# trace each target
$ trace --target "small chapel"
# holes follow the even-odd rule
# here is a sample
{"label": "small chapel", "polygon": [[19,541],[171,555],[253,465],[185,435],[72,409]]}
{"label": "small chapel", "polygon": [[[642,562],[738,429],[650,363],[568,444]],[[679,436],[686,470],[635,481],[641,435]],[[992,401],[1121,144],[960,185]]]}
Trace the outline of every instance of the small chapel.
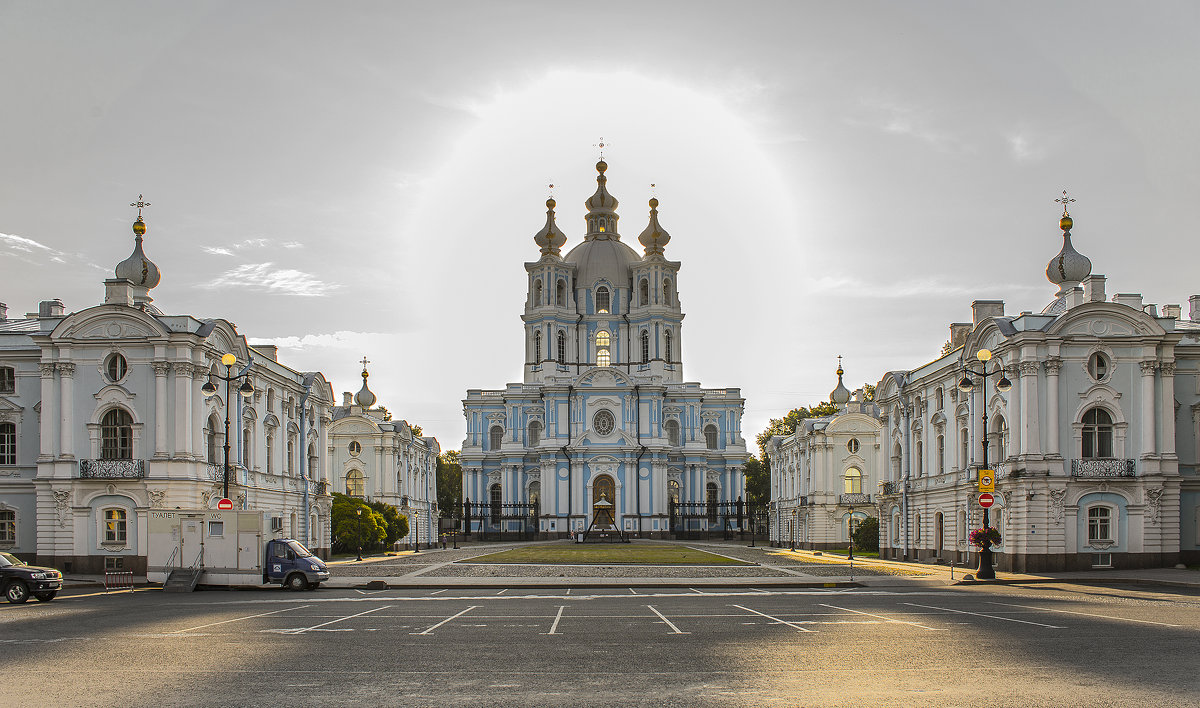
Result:
{"label": "small chapel", "polygon": [[744,401],[738,388],[707,388],[684,379],[680,262],[668,260],[665,251],[671,237],[659,222],[659,200],[650,198],[648,220],[639,237],[641,255],[620,238],[616,198],[607,190],[607,164],[602,158],[597,164],[596,190],[586,201],[584,240],[562,255],[568,238],[556,223],[554,198],[548,200],[544,227],[533,236],[541,258],[525,264],[529,289],[522,318],[524,326],[523,381],[496,390],[470,389],[463,402],[467,428],[462,454],[465,531],[553,538],[593,531],[624,537],[674,537],[740,530],[745,492],[744,466],[749,456],[741,429]]}

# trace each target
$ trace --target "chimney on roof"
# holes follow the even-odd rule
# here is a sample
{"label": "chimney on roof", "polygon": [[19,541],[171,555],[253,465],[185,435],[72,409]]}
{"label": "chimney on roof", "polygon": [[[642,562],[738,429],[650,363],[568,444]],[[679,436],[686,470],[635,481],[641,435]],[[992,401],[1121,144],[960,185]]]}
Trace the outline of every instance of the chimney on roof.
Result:
{"label": "chimney on roof", "polygon": [[272,360],[278,362],[278,345],[261,344],[257,344],[252,347]]}
{"label": "chimney on roof", "polygon": [[133,305],[132,286],[131,282],[122,278],[114,278],[104,280],[105,292],[104,305],[118,305],[130,307]]}
{"label": "chimney on roof", "polygon": [[950,347],[952,351],[964,345],[966,339],[972,328],[972,323],[950,323]]}
{"label": "chimney on roof", "polygon": [[1085,296],[1085,302],[1102,302],[1106,300],[1105,287],[1105,276],[1098,274],[1091,274],[1083,281],[1083,285]]}
{"label": "chimney on roof", "polygon": [[350,408],[353,404],[352,393],[348,392],[343,392],[343,407]]}
{"label": "chimney on roof", "polygon": [[1142,294],[1137,294],[1119,293],[1113,296],[1113,302],[1127,306],[1137,310],[1142,310]]}
{"label": "chimney on roof", "polygon": [[65,307],[63,303],[60,299],[53,299],[39,302],[39,317],[61,317],[64,313]]}
{"label": "chimney on roof", "polygon": [[7,305],[4,303],[0,303],[0,322],[7,321]]}
{"label": "chimney on roof", "polygon": [[1177,304],[1168,304],[1163,306],[1163,316],[1177,320],[1181,318],[1181,305]]}
{"label": "chimney on roof", "polygon": [[977,300],[972,302],[973,320],[973,325],[977,325],[989,317],[1002,317],[1004,314],[1004,301],[1000,300]]}
{"label": "chimney on roof", "polygon": [[1143,311],[1150,316],[1154,318],[1158,318],[1158,312],[1156,304],[1147,304],[1143,306]]}
{"label": "chimney on roof", "polygon": [[1190,313],[1188,318],[1192,321],[1200,321],[1200,295],[1193,295],[1189,297],[1189,307]]}

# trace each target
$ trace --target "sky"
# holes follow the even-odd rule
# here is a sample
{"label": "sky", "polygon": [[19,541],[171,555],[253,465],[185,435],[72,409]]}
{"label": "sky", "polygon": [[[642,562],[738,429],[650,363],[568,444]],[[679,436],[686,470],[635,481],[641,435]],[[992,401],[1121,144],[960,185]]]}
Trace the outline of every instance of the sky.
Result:
{"label": "sky", "polygon": [[452,2],[0,2],[0,299],[16,318],[55,297],[71,312],[101,303],[104,281],[132,249],[133,200],[145,195],[146,251],[164,273],[154,301],[166,313],[228,318],[254,343],[275,343],[289,367],[325,372],[338,394],[359,389],[360,358],[370,359],[371,388],[390,411],[458,450],[465,433],[461,402],[468,388],[498,389],[522,377],[525,262],[534,261],[551,183],[568,250],[582,239],[601,137],[624,240],[635,247],[655,193],[671,259],[683,262],[677,289],[686,316],[681,337],[685,379],[711,387],[739,387],[747,402],[742,431],[750,444],[769,419],[828,398],[840,354],[850,389],[937,358],[952,322],[970,321],[972,299],[1002,299],[1009,314],[1041,310],[1054,296],[1044,268],[1061,246],[1056,197],[1070,193],[1074,244],[1108,280],[1108,293],[1142,293],[1149,304],[1183,303],[1200,289],[1192,274],[1200,246],[1185,218],[1200,189],[1200,41],[1200,4],[1192,2]]}

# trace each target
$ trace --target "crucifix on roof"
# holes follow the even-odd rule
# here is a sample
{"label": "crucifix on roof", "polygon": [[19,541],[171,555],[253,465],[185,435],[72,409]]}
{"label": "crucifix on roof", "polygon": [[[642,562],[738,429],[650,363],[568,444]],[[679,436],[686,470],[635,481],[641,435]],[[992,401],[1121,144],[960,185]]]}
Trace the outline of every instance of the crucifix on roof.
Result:
{"label": "crucifix on roof", "polygon": [[605,148],[611,145],[611,142],[606,142],[601,135],[600,141],[592,146],[599,148],[599,157],[602,161],[604,158],[603,152]]}
{"label": "crucifix on roof", "polygon": [[1063,215],[1068,217],[1068,204],[1077,201],[1073,198],[1069,198],[1066,190],[1064,189],[1062,198],[1056,198],[1054,201],[1063,205]]}
{"label": "crucifix on roof", "polygon": [[143,200],[143,195],[139,193],[138,201],[130,204],[131,207],[136,207],[138,210],[138,219],[140,220],[142,217],[142,209],[151,205],[150,203]]}
{"label": "crucifix on roof", "polygon": [[367,367],[367,366],[370,362],[365,356],[364,357],[361,361],[361,362],[363,366],[363,370],[366,371]]}

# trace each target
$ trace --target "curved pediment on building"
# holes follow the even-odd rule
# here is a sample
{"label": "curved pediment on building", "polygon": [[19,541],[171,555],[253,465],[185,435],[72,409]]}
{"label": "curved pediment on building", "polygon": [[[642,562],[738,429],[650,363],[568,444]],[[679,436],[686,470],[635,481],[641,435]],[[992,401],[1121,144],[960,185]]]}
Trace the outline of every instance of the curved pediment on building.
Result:
{"label": "curved pediment on building", "polygon": [[877,418],[861,413],[848,413],[832,418],[825,430],[826,434],[839,433],[851,433],[874,434],[880,431],[882,426]]}
{"label": "curved pediment on building", "polygon": [[578,380],[577,387],[629,387],[633,385],[631,379],[616,369],[605,367],[595,367],[583,373]]}
{"label": "curved pediment on building", "polygon": [[134,339],[166,336],[170,333],[156,318],[137,308],[115,305],[102,305],[71,314],[56,326],[50,337],[54,339],[95,340],[100,339]]}
{"label": "curved pediment on building", "polygon": [[907,378],[906,372],[900,371],[892,371],[886,373],[877,385],[876,389],[875,400],[886,400],[898,395]]}
{"label": "curved pediment on building", "polygon": [[[960,370],[964,365],[968,365],[972,368],[978,368],[979,364],[977,354],[981,349],[996,350],[1005,343],[1009,335],[1005,333],[1012,330],[1011,318],[997,318],[991,317],[971,330],[964,341],[964,345],[959,352],[959,359],[958,366]],[[989,367],[994,367],[997,359],[989,362]],[[1008,327],[1002,330],[1001,322]]]}
{"label": "curved pediment on building", "polygon": [[331,424],[329,428],[330,434],[345,435],[371,435],[379,432],[379,428],[373,422],[366,418],[361,416],[349,416],[340,419]]}
{"label": "curved pediment on building", "polygon": [[1109,302],[1092,302],[1074,307],[1053,321],[1046,330],[1046,335],[1104,337],[1137,336],[1162,336],[1166,333],[1160,324],[1146,313],[1125,305]]}
{"label": "curved pediment on building", "polygon": [[211,349],[214,360],[219,360],[224,353],[233,353],[239,360],[238,369],[251,359],[250,349],[244,337],[238,334],[231,323],[223,319],[206,320],[201,332],[208,332],[205,342]]}

